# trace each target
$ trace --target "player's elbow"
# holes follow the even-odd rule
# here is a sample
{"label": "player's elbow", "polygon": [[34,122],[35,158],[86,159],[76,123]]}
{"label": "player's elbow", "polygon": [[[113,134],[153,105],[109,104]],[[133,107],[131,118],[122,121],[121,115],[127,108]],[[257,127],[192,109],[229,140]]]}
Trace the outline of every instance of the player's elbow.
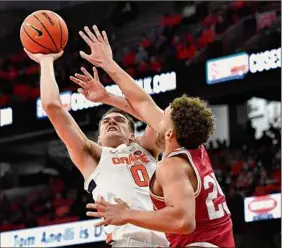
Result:
{"label": "player's elbow", "polygon": [[177,219],[176,228],[176,233],[183,234],[189,234],[193,232],[195,230],[196,226],[195,218],[189,214],[190,215],[185,214],[181,214]]}
{"label": "player's elbow", "polygon": [[62,106],[60,102],[56,102],[42,101],[42,106],[44,110],[47,114],[57,109],[62,108]]}
{"label": "player's elbow", "polygon": [[188,220],[190,219],[185,219],[180,222],[179,229],[179,233],[184,234],[189,234],[193,232],[195,230],[196,226],[195,220],[193,217],[192,219]]}

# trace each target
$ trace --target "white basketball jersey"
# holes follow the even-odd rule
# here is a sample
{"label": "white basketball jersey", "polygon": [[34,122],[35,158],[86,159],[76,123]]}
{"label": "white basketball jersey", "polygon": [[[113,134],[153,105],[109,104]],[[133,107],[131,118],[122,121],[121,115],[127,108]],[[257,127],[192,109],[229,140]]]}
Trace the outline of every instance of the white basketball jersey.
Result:
{"label": "white basketball jersey", "polygon": [[[151,154],[136,143],[132,143],[130,146],[123,144],[116,148],[103,147],[101,157],[98,165],[90,177],[85,182],[85,190],[92,193],[94,201],[103,196],[105,200],[111,203],[116,203],[113,199],[113,197],[118,197],[127,203],[132,209],[141,210],[153,211],[153,208],[149,193],[149,181],[156,168],[156,161]],[[129,238],[139,241],[162,246],[167,246],[168,244],[164,234],[159,232],[157,232],[127,224],[123,226],[110,226],[105,227],[106,232],[112,234],[112,239],[115,241],[125,240]]]}

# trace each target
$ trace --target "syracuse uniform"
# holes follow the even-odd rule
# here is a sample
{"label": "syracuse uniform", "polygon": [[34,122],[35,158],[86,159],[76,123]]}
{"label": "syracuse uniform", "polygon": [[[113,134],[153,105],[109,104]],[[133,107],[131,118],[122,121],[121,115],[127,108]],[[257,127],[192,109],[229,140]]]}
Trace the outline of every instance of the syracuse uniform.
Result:
{"label": "syracuse uniform", "polygon": [[[128,204],[132,209],[153,211],[153,208],[149,192],[149,181],[156,168],[156,161],[152,155],[146,150],[136,143],[133,143],[128,146],[123,144],[116,148],[103,147],[101,157],[98,165],[90,177],[85,182],[85,190],[92,193],[94,201],[95,200],[102,196],[107,202],[114,203],[113,197],[117,197],[128,203]],[[127,224],[123,226],[113,226],[109,225],[105,227],[107,235],[107,243],[114,241],[115,246],[136,246],[140,247],[157,246],[168,246],[168,243],[164,234]]]}

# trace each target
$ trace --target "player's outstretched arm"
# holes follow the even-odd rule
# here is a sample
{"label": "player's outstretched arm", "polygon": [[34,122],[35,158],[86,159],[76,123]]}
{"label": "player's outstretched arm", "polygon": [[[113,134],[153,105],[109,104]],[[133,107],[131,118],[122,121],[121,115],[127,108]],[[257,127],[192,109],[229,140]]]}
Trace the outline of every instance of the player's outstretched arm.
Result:
{"label": "player's outstretched arm", "polygon": [[142,88],[137,85],[132,77],[128,74],[113,60],[111,47],[110,47],[107,36],[104,30],[101,35],[96,25],[93,27],[95,34],[92,33],[88,27],[85,27],[86,34],[81,31],[79,32],[81,36],[91,49],[91,53],[92,54],[88,55],[83,52],[80,52],[81,57],[85,59],[91,63],[96,66],[102,67],[109,75],[113,80],[119,86],[126,97],[132,106],[135,110],[145,121],[148,124],[154,129],[157,130],[158,129],[158,125],[161,120],[163,115],[163,111],[158,107],[152,99]]}
{"label": "player's outstretched arm", "polygon": [[[81,69],[82,73],[83,74],[77,73],[69,78],[75,83],[82,87],[78,89],[78,93],[79,92],[84,95],[87,100],[94,102],[101,102],[118,108],[130,114],[139,120],[144,121],[137,111],[133,108],[129,101],[124,97],[115,95],[110,93],[106,91],[105,87],[100,82],[98,73],[97,69],[93,66],[93,77],[83,66]],[[149,151],[150,151],[153,156],[157,158],[158,154],[160,153],[160,149],[157,146],[154,141],[155,141],[156,132],[148,126],[147,126],[143,136],[136,138],[138,143],[144,148]]]}
{"label": "player's outstretched arm", "polygon": [[32,54],[25,50],[29,57],[40,64],[41,68],[40,85],[40,91],[43,108],[47,114],[57,133],[61,139],[65,144],[74,163],[82,173],[86,180],[93,172],[101,153],[101,147],[97,144],[88,140],[84,133],[81,130],[71,115],[64,108],[61,101],[58,86],[55,79],[53,62],[62,55],[62,51],[60,54],[50,54],[46,55],[40,54]]}
{"label": "player's outstretched arm", "polygon": [[154,211],[141,211],[129,209],[129,207],[126,203],[119,199],[116,200],[117,204],[110,204],[104,201],[98,201],[94,204],[88,204],[87,208],[94,209],[92,208],[103,210],[100,212],[87,212],[87,216],[100,217],[105,218],[98,225],[103,225],[108,224],[117,225],[132,224],[144,228],[167,233],[189,234],[195,230],[195,198],[193,189],[188,177],[188,168],[186,163],[184,163],[182,159],[177,157],[171,157],[173,158],[168,158],[160,162],[156,172],[156,176],[158,183],[162,186],[166,207],[160,210]]}
{"label": "player's outstretched arm", "polygon": [[107,91],[105,87],[100,82],[98,73],[97,69],[93,66],[93,76],[83,67],[81,68],[82,74],[77,73],[69,78],[75,83],[82,87],[78,89],[78,92],[84,95],[87,100],[94,102],[99,102],[116,107],[130,114],[136,118],[143,121],[142,117],[136,112],[129,102],[125,97],[118,96],[111,93]]}

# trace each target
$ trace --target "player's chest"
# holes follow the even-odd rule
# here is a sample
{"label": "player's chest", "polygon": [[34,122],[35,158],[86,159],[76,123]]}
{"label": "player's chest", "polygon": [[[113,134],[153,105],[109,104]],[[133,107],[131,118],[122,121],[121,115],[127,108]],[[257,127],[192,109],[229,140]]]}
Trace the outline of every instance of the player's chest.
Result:
{"label": "player's chest", "polygon": [[107,175],[107,179],[113,182],[122,178],[122,182],[118,182],[120,186],[130,185],[135,187],[146,187],[149,185],[149,181],[152,175],[155,170],[156,165],[156,161],[150,157],[150,155],[140,149],[131,149],[131,151],[125,149],[124,151],[120,151],[112,152],[109,156],[103,157],[108,161],[103,161],[104,165],[105,165],[102,170],[108,173],[102,173],[103,175]]}

